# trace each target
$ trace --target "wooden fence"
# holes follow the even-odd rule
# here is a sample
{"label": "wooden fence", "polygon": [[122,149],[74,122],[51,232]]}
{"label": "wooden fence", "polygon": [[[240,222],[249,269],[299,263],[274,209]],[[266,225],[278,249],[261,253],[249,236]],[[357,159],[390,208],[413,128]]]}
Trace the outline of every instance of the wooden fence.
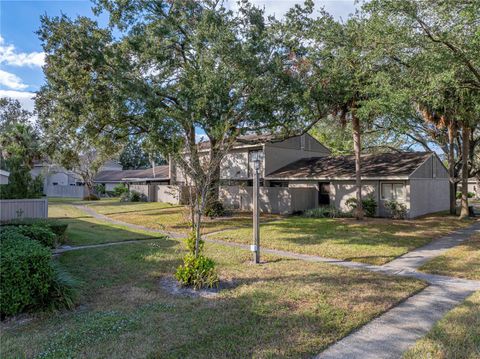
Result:
{"label": "wooden fence", "polygon": [[0,200],[0,221],[6,221],[18,219],[35,218],[48,218],[48,202],[47,198],[43,198],[39,199],[16,199]]}

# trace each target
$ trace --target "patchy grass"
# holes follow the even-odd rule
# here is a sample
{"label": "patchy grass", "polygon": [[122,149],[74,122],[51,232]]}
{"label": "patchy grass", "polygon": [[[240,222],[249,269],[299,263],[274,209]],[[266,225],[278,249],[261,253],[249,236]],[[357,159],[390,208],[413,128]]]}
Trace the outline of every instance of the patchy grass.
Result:
{"label": "patchy grass", "polygon": [[422,271],[435,274],[444,275],[463,278],[476,280],[480,280],[480,234],[476,233],[463,243],[449,250],[444,254],[435,258],[424,265],[419,269]]}
{"label": "patchy grass", "polygon": [[404,278],[389,277],[367,272],[355,271],[319,263],[311,263],[265,256],[268,263],[256,266],[251,264],[249,252],[207,244],[207,255],[216,260],[221,278],[235,282],[234,288],[223,290],[214,299],[179,297],[172,296],[159,285],[160,278],[171,275],[180,262],[183,251],[178,241],[166,240],[69,252],[60,257],[61,264],[81,283],[81,306],[75,311],[42,315],[27,322],[7,322],[2,325],[1,338],[1,357],[88,357],[133,358],[156,357],[168,358],[193,357],[309,357],[424,287],[421,282]]}
{"label": "patchy grass", "polygon": [[[75,207],[73,204],[82,203],[86,203],[81,201],[74,202],[68,201],[54,201],[49,203],[49,218],[55,218],[69,224],[67,231],[67,240],[66,244],[73,245],[81,245],[98,244],[110,242],[158,238],[162,238],[165,236],[144,231],[132,229],[125,226],[107,224],[103,221],[94,218],[85,212]],[[108,231],[108,236],[105,235],[105,231]]]}
{"label": "patchy grass", "polygon": [[[292,217],[279,221],[261,224],[261,243],[264,247],[290,251],[294,252],[380,265],[388,262],[399,256],[425,244],[456,229],[469,225],[471,221],[460,221],[455,217],[444,215],[434,215],[414,220],[368,219],[359,222],[354,219],[339,219]],[[211,238],[247,244],[251,242],[252,234],[251,228],[243,228],[215,234]]]}
{"label": "patchy grass", "polygon": [[463,304],[450,311],[444,318],[439,321],[425,337],[416,342],[415,346],[404,354],[404,359],[437,358],[473,359],[480,357],[480,292],[477,292],[465,300]]}
{"label": "patchy grass", "polygon": [[[185,234],[189,232],[191,228],[190,221],[190,214],[189,210],[186,206],[172,205],[165,203],[153,202],[147,203],[135,202],[135,203],[107,201],[90,202],[85,203],[90,207],[97,212],[108,216],[113,219],[154,229],[158,229]],[[252,221],[252,217],[251,213],[240,213],[236,212],[231,216],[211,219],[204,216],[202,232],[207,233],[238,227],[251,225]],[[263,220],[282,218],[278,215],[265,214],[261,216]]]}

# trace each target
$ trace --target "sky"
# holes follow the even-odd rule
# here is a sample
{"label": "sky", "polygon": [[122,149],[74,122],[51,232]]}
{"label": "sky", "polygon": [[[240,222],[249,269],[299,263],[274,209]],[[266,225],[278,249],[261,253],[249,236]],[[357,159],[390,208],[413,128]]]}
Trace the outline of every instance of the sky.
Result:
{"label": "sky", "polygon": [[[44,63],[44,56],[40,41],[35,32],[40,28],[40,16],[45,15],[50,17],[64,14],[70,17],[87,16],[96,19],[101,26],[106,26],[108,21],[107,17],[104,13],[98,17],[94,16],[91,9],[92,3],[86,0],[30,1],[17,0],[13,1],[0,0],[0,97],[11,97],[19,100],[24,108],[28,110],[33,110],[33,97],[44,82],[42,67]],[[354,0],[315,0],[316,9],[323,7],[336,18],[345,20],[349,14],[355,12]],[[249,0],[257,5],[265,8],[266,12],[277,17],[283,16],[288,9],[298,2],[302,4],[303,0]],[[236,6],[236,0],[228,0],[226,5],[235,10]]]}

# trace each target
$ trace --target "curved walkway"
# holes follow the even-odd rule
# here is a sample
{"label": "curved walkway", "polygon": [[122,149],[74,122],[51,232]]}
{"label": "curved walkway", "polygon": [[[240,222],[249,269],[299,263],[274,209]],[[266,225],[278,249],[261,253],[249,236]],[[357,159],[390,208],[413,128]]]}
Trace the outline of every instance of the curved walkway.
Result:
{"label": "curved walkway", "polygon": [[[480,222],[476,221],[472,226],[453,232],[422,247],[414,250],[382,266],[378,266],[335,259],[264,248],[260,249],[262,252],[301,260],[322,262],[358,270],[366,270],[384,274],[416,278],[428,282],[430,286],[339,341],[315,357],[321,359],[388,359],[401,358],[402,354],[419,339],[424,336],[445,313],[461,302],[468,296],[480,288],[480,281],[468,280],[419,272],[417,270],[421,265],[466,240],[474,233],[480,230]],[[173,238],[184,238],[183,234],[169,232],[136,225],[112,219],[96,212],[86,206],[75,206],[96,218],[110,223],[117,224],[140,230],[164,234]],[[143,241],[127,241],[79,247],[60,248],[59,251],[101,247],[126,243],[137,243]],[[205,238],[208,242],[250,250],[250,245],[227,242]]]}

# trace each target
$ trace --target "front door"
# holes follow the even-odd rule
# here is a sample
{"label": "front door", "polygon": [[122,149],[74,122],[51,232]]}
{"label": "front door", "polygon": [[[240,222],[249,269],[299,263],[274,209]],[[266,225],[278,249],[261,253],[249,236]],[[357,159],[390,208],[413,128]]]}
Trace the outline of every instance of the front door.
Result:
{"label": "front door", "polygon": [[318,201],[319,205],[329,205],[330,203],[330,182],[320,182],[319,185],[319,196]]}

